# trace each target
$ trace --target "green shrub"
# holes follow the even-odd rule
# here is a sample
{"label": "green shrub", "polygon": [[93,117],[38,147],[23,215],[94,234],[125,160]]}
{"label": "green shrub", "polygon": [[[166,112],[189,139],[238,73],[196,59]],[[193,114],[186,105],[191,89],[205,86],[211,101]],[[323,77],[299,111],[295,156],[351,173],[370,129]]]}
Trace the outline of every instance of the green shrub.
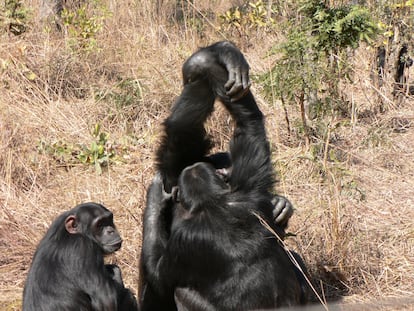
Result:
{"label": "green shrub", "polygon": [[323,1],[313,0],[307,0],[297,3],[297,10],[284,25],[286,40],[272,51],[280,56],[275,65],[269,72],[260,77],[269,98],[279,98],[284,105],[295,105],[301,110],[305,138],[309,143],[311,131],[306,116],[307,112],[317,123],[326,117],[331,118],[338,114],[345,115],[349,114],[349,103],[339,88],[340,82],[351,79],[350,66],[348,62],[349,51],[358,47],[361,42],[371,43],[379,29],[367,9],[359,6],[346,6],[328,7]]}
{"label": "green shrub", "polygon": [[64,8],[61,15],[63,24],[66,29],[69,36],[69,44],[72,49],[75,50],[79,49],[83,51],[88,52],[99,50],[97,39],[97,35],[103,28],[105,20],[110,16],[110,13],[105,5],[99,0],[95,0],[86,4],[82,4],[80,8],[73,10]]}
{"label": "green shrub", "polygon": [[249,30],[252,29],[258,30],[259,29],[263,31],[274,27],[275,23],[274,19],[272,17],[273,12],[271,8],[265,6],[265,3],[261,0],[255,2],[249,2],[245,5],[240,7],[238,6],[234,7],[227,11],[223,14],[219,16],[221,21],[221,28],[227,31],[231,31],[236,30],[240,36],[248,34]]}
{"label": "green shrub", "polygon": [[81,144],[71,144],[60,141],[52,143],[48,143],[44,141],[41,141],[38,146],[38,152],[44,154],[51,156],[58,164],[67,167],[71,167],[78,164],[93,165],[97,173],[101,174],[103,168],[108,166],[110,162],[115,160],[116,152],[112,145],[109,142],[109,134],[101,131],[100,125],[96,124],[93,129],[92,134],[94,140],[89,145]]}

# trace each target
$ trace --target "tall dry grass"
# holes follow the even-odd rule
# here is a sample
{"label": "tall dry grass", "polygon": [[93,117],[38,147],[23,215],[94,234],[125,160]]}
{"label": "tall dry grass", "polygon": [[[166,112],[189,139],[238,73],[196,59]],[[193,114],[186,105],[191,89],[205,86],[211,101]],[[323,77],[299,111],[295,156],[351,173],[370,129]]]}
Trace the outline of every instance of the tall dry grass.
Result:
{"label": "tall dry grass", "polygon": [[[44,31],[44,26],[34,18],[29,31],[20,37],[2,33],[0,43],[0,207],[0,304],[2,310],[19,310],[24,281],[35,247],[55,216],[81,202],[94,201],[103,203],[114,212],[116,223],[124,239],[123,248],[109,259],[121,266],[126,284],[136,292],[141,238],[141,217],[144,206],[146,188],[153,175],[153,156],[161,130],[160,124],[167,115],[171,104],[181,89],[181,63],[199,47],[223,39],[231,39],[243,49],[254,73],[262,73],[271,68],[273,59],[265,56],[266,51],[281,38],[276,34],[266,36],[260,32],[246,39],[216,30],[217,15],[232,4],[228,1],[200,1],[195,4],[184,1],[178,13],[173,1],[107,2],[113,14],[106,19],[104,30],[96,36],[101,51],[85,55],[69,51],[68,35]],[[266,118],[269,139],[272,143],[274,163],[279,175],[278,193],[288,197],[297,208],[288,230],[297,235],[286,240],[287,245],[303,254],[317,288],[327,298],[349,297],[353,301],[366,301],[386,296],[413,297],[414,271],[414,244],[413,207],[414,187],[413,140],[414,105],[411,97],[401,106],[391,106],[387,113],[370,118],[355,118],[351,126],[343,127],[330,143],[322,143],[323,151],[335,149],[341,162],[315,160],[311,149],[287,134],[282,105],[277,101],[265,102],[260,92],[262,86],[254,84],[253,88]],[[70,165],[39,151],[39,142],[89,145],[94,139],[90,133],[95,124],[101,124],[102,130],[110,134],[109,142],[117,151],[119,156],[100,176],[90,164],[75,163]],[[369,79],[371,51],[357,50],[355,65],[357,79],[354,84],[345,85],[358,113],[375,104],[376,94]],[[143,90],[140,99],[132,106],[118,107],[94,96],[98,90],[108,93],[116,89],[119,79],[134,78]],[[207,125],[220,150],[225,148],[231,134],[231,123],[225,111],[219,107]],[[400,117],[411,122],[404,133],[393,132],[393,120]],[[24,1],[36,15],[39,1]],[[203,28],[195,27],[192,18],[201,16]],[[291,106],[288,112],[293,119],[300,116]],[[182,22],[173,18],[182,13]]]}

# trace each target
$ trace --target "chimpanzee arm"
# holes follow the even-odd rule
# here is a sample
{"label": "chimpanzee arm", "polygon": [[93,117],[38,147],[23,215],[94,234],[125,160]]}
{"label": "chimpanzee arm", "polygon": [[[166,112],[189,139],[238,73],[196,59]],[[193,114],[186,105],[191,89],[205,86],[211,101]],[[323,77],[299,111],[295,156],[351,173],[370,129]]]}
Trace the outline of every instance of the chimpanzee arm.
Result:
{"label": "chimpanzee arm", "polygon": [[173,289],[168,287],[168,280],[164,274],[166,262],[164,256],[168,238],[167,207],[170,202],[171,195],[166,193],[163,188],[162,174],[158,172],[154,178],[150,187],[147,193],[147,203],[143,220],[143,238],[140,262],[140,275],[139,298],[141,306],[141,311],[163,309],[167,310],[174,305],[173,298]]}
{"label": "chimpanzee arm", "polygon": [[239,50],[229,42],[220,42],[199,50],[192,55],[184,64],[182,69],[183,73],[184,89],[172,109],[171,114],[164,123],[165,129],[165,134],[157,151],[158,169],[163,175],[165,190],[170,193],[172,187],[176,185],[179,174],[186,167],[202,160],[212,146],[205,132],[204,123],[213,110],[214,102],[216,96],[229,100],[236,97],[245,92],[249,85],[248,76],[248,64]]}
{"label": "chimpanzee arm", "polygon": [[233,102],[223,102],[235,121],[236,125],[230,147],[231,158],[233,165],[229,183],[233,191],[249,192],[256,191],[263,193],[271,191],[274,183],[274,172],[271,164],[269,143],[267,141],[262,111],[261,113],[251,92],[249,91],[245,96],[238,100]]}
{"label": "chimpanzee arm", "polygon": [[97,281],[99,285],[85,283],[85,291],[89,296],[91,305],[93,310],[111,311],[116,310],[124,310],[133,311],[138,310],[138,305],[136,300],[134,296],[130,290],[124,287],[124,284],[118,283],[117,276],[114,275],[113,280],[108,273],[105,278],[99,277]]}
{"label": "chimpanzee arm", "polygon": [[105,267],[108,273],[115,282],[118,300],[118,310],[123,311],[121,310],[126,310],[131,311],[138,310],[138,307],[136,299],[130,290],[124,286],[124,285],[120,268],[114,264],[106,264]]}
{"label": "chimpanzee arm", "polygon": [[116,288],[115,281],[110,278],[109,274],[96,274],[93,276],[89,276],[89,279],[82,284],[83,290],[87,293],[90,298],[91,305],[93,310],[98,310],[109,311],[117,309],[118,297],[118,292]]}
{"label": "chimpanzee arm", "polygon": [[[247,95],[236,101],[229,102],[224,101],[225,105],[230,112],[236,123],[236,126],[232,140],[230,144],[230,151],[232,163],[232,167],[228,181],[233,192],[239,192],[247,194],[258,192],[258,193],[269,194],[272,192],[275,181],[275,174],[271,162],[269,144],[267,140],[264,124],[263,115],[259,109],[250,90]],[[274,195],[270,202],[273,204],[272,214],[274,222],[277,226],[279,235],[282,239],[285,237],[285,231],[288,225],[288,222],[293,213],[293,206],[287,199],[281,196]]]}
{"label": "chimpanzee arm", "polygon": [[212,111],[215,97],[206,81],[201,80],[187,83],[181,95],[176,102],[168,119],[164,122],[165,134],[157,151],[158,170],[163,174],[164,185],[167,192],[171,192],[172,187],[176,185],[178,177],[185,167],[201,160],[211,147],[211,143],[206,134],[204,127],[204,121]]}
{"label": "chimpanzee arm", "polygon": [[158,281],[159,275],[159,270],[168,239],[168,234],[164,214],[167,205],[172,195],[166,193],[163,189],[163,184],[161,174],[157,172],[147,193],[147,205],[144,214],[144,221],[143,225],[144,229],[143,234],[142,252],[141,259],[145,264],[144,270],[149,281]]}

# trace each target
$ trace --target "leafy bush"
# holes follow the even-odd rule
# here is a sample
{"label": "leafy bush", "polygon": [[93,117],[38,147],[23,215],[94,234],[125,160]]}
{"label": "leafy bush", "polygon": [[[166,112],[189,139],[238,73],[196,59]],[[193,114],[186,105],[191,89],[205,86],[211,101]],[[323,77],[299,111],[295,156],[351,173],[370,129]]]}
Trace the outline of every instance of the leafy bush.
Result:
{"label": "leafy bush", "polygon": [[48,143],[44,141],[41,141],[38,146],[38,152],[49,155],[59,164],[66,167],[70,167],[79,164],[93,165],[97,173],[101,174],[103,168],[108,166],[110,162],[114,160],[116,155],[116,152],[114,148],[109,142],[109,134],[105,132],[101,132],[100,125],[96,124],[93,129],[92,134],[94,138],[90,145],[78,144],[71,144],[60,141],[52,143]]}
{"label": "leafy bush", "polygon": [[333,116],[338,113],[347,113],[349,109],[348,102],[341,93],[339,89],[339,82],[351,78],[348,62],[349,49],[356,49],[362,41],[369,43],[375,38],[378,28],[367,9],[359,6],[348,6],[328,7],[324,2],[317,0],[306,0],[299,3],[295,14],[299,13],[296,18],[289,19],[286,23],[286,41],[275,48],[273,52],[281,55],[272,70],[261,77],[267,95],[281,99],[283,105],[293,104],[300,107],[305,137],[309,143],[310,137],[310,131],[305,114],[311,112],[312,117],[318,121],[327,116]]}
{"label": "leafy bush", "polygon": [[229,31],[236,30],[240,36],[244,35],[248,33],[250,29],[256,29],[264,30],[272,28],[275,24],[274,20],[271,16],[273,12],[270,7],[266,8],[264,2],[260,0],[256,2],[248,2],[247,5],[241,6],[242,7],[237,6],[227,11],[223,14],[219,16],[221,20],[221,26],[224,30]]}
{"label": "leafy bush", "polygon": [[314,47],[320,51],[325,51],[329,52],[336,51],[350,47],[354,49],[358,47],[361,41],[371,42],[378,30],[377,24],[372,20],[370,11],[366,8],[355,5],[349,6],[328,7],[324,2],[317,0],[305,1],[300,10],[305,15],[306,21],[309,25],[311,31],[311,35],[316,39]]}
{"label": "leafy bush", "polygon": [[62,14],[62,20],[70,38],[69,42],[70,46],[75,50],[79,48],[83,51],[90,52],[98,49],[97,38],[97,34],[102,30],[106,18],[110,16],[110,13],[105,5],[99,0],[95,0],[87,4],[82,4],[80,8],[73,10],[63,9]]}

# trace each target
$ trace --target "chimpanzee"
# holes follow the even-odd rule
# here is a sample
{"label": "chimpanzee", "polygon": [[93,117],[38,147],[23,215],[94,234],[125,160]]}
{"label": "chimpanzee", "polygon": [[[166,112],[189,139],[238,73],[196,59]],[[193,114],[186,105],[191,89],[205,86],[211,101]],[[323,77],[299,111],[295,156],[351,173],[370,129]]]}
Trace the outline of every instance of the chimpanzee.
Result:
{"label": "chimpanzee", "polygon": [[113,222],[113,214],[102,205],[95,203],[83,203],[68,211],[63,213],[55,220],[38,246],[33,259],[26,282],[23,294],[23,311],[53,311],[58,310],[75,311],[97,311],[138,310],[137,302],[130,290],[124,287],[119,267],[115,265],[104,265],[104,255],[113,253],[121,247],[122,240]]}
{"label": "chimpanzee", "polygon": [[[275,237],[259,222],[258,215],[267,222],[279,235],[283,236],[283,226],[275,225],[273,213],[275,209],[271,192],[275,181],[275,176],[271,163],[269,145],[266,136],[262,115],[249,88],[248,65],[240,51],[229,42],[219,42],[196,52],[183,65],[184,89],[172,109],[171,114],[164,123],[165,135],[157,152],[158,171],[147,193],[147,205],[144,215],[143,243],[141,257],[141,278],[140,294],[141,310],[250,310],[295,305],[306,301],[305,285],[301,275]],[[213,110],[216,96],[220,99],[235,120],[235,129],[230,145],[228,164],[223,166],[231,166],[223,173],[222,166],[223,155],[207,157],[212,144],[206,134],[204,123]]]}
{"label": "chimpanzee", "polygon": [[413,64],[414,63],[413,59],[409,56],[408,49],[408,44],[405,43],[400,50],[398,57],[396,75],[395,74],[396,90],[398,90],[404,92],[408,92],[408,94],[411,94],[410,86],[407,85],[408,81],[409,73],[409,69]]}

